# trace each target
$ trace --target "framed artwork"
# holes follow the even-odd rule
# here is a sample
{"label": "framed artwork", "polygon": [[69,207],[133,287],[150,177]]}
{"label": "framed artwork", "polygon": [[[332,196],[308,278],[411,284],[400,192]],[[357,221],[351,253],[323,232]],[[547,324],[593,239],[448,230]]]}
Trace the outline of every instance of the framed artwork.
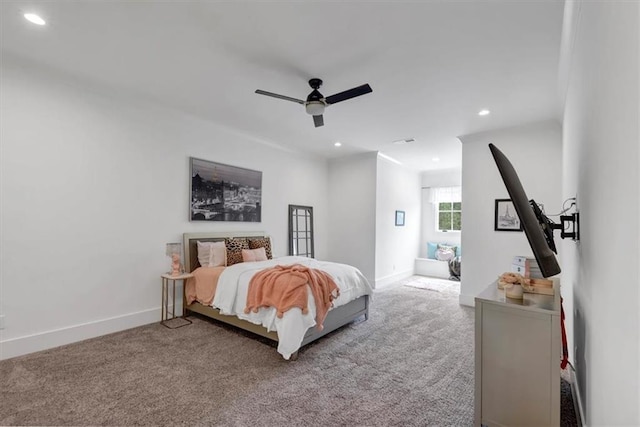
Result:
{"label": "framed artwork", "polygon": [[523,231],[522,225],[511,199],[495,199],[495,207],[494,230],[497,231]]}
{"label": "framed artwork", "polygon": [[224,221],[261,222],[261,206],[262,172],[190,157],[190,190],[189,217],[191,221]]}
{"label": "framed artwork", "polygon": [[398,226],[404,226],[405,224],[405,211],[401,211],[397,210],[395,212],[395,225]]}

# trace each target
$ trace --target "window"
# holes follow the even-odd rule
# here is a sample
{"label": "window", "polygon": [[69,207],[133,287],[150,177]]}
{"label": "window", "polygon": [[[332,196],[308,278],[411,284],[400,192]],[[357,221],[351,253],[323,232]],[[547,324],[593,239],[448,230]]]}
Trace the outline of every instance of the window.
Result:
{"label": "window", "polygon": [[431,201],[434,205],[435,209],[435,229],[440,232],[455,231],[461,231],[461,218],[462,214],[461,199],[461,187],[440,187],[431,189]]}
{"label": "window", "polygon": [[437,227],[438,231],[461,231],[461,202],[441,202],[437,204]]}

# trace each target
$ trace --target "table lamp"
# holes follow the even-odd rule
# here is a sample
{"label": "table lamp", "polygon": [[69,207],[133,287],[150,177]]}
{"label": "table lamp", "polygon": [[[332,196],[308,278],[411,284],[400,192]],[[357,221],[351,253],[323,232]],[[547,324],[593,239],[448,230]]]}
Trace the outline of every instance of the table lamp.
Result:
{"label": "table lamp", "polygon": [[181,261],[182,251],[182,243],[166,243],[166,255],[171,257],[171,269],[169,273],[173,276],[177,276],[183,274],[183,265]]}

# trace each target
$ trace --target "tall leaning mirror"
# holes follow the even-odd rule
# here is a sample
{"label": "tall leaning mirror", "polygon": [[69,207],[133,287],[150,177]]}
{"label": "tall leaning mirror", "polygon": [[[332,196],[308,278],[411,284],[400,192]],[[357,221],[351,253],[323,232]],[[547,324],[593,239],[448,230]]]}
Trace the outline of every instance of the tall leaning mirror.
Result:
{"label": "tall leaning mirror", "polygon": [[294,255],[314,258],[313,214],[313,208],[309,206],[289,205],[289,254]]}

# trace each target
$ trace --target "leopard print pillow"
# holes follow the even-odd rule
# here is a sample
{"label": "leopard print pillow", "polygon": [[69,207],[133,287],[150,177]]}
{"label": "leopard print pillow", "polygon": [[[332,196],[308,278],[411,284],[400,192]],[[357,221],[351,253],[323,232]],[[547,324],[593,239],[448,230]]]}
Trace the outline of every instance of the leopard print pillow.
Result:
{"label": "leopard print pillow", "polygon": [[252,249],[265,248],[267,259],[272,259],[272,250],[269,236],[264,238],[248,239],[249,248]]}
{"label": "leopard print pillow", "polygon": [[243,262],[242,249],[250,249],[248,242],[246,238],[226,238],[225,243],[227,251],[227,266],[228,266]]}

